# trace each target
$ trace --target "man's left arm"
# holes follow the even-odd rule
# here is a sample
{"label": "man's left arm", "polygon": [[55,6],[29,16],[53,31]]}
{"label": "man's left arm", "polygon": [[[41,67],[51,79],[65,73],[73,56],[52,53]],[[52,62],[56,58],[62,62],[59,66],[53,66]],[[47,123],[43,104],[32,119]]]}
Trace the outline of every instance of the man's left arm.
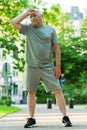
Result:
{"label": "man's left arm", "polygon": [[61,74],[61,54],[59,44],[54,44],[53,46],[55,54],[56,60],[55,71],[55,75],[57,79],[59,79]]}

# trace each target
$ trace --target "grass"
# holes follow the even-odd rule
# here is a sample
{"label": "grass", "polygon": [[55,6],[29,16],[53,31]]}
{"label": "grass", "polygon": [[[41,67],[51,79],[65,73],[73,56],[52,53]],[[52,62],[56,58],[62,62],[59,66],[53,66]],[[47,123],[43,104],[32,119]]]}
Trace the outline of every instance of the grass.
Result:
{"label": "grass", "polygon": [[87,110],[87,105],[85,107]]}
{"label": "grass", "polygon": [[18,111],[22,109],[12,106],[10,106],[0,105],[0,118],[7,115],[8,114],[10,114]]}

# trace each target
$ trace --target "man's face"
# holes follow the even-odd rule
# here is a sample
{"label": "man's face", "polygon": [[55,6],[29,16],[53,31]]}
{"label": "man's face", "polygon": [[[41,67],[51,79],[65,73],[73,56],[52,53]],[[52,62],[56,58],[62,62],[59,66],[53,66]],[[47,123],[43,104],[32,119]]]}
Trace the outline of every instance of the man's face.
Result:
{"label": "man's face", "polygon": [[37,27],[41,25],[42,23],[42,15],[36,12],[37,11],[32,11],[30,15],[30,20],[32,24],[32,25]]}

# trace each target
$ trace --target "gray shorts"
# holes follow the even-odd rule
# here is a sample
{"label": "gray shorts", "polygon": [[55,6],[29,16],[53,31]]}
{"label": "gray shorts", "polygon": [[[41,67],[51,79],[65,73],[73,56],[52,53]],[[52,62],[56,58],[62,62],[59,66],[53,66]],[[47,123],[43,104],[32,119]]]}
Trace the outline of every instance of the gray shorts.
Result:
{"label": "gray shorts", "polygon": [[52,67],[46,68],[42,68],[30,67],[26,65],[25,68],[25,74],[24,78],[25,76],[24,85],[25,91],[34,92],[36,92],[37,91],[40,80],[43,81],[43,82],[45,86],[46,91],[49,92],[51,91],[52,92],[56,90],[61,90],[61,87],[59,83],[59,82],[58,78],[57,80],[54,74],[54,69]]}

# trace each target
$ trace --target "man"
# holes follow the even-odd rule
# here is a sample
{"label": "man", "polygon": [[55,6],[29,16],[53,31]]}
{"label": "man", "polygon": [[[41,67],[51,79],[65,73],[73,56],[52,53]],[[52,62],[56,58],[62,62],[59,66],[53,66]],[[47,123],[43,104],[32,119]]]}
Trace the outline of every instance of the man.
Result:
{"label": "man", "polygon": [[[27,122],[24,126],[24,128],[29,128],[36,124],[36,121],[34,117],[35,107],[36,103],[35,100],[35,96],[38,86],[40,80],[42,80],[46,86],[46,90],[49,92],[50,91],[54,92],[56,100],[56,103],[59,107],[63,115],[62,122],[63,123],[65,127],[70,126],[72,126],[72,124],[66,114],[66,106],[64,97],[62,93],[61,88],[59,84],[59,78],[61,74],[61,58],[60,53],[59,42],[54,28],[50,26],[46,25],[43,25],[42,19],[43,17],[42,13],[37,10],[33,9],[28,9],[26,12],[16,17],[11,20],[11,24],[23,34],[27,35],[26,36],[26,44],[25,48],[26,57],[25,61],[26,67],[25,65],[26,71],[26,78],[25,85],[26,89],[28,92],[28,100],[29,118]],[[21,23],[28,15],[30,18],[31,24],[25,25]],[[52,47],[54,50],[56,59],[56,63],[55,68],[52,62]]]}

